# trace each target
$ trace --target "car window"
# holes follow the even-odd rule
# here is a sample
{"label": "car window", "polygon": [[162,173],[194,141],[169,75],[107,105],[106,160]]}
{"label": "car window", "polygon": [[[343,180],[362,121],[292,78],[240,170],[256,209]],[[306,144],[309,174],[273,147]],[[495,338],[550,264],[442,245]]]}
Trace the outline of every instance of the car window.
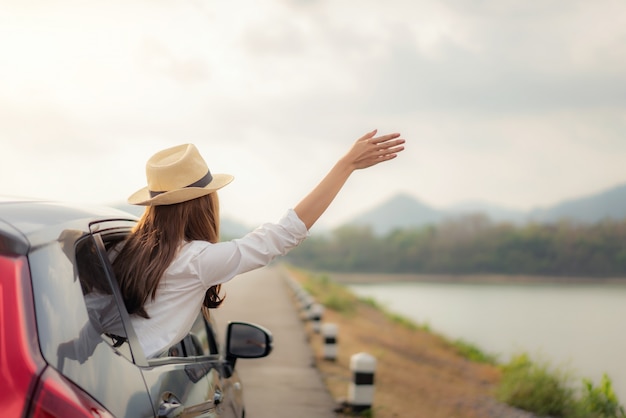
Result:
{"label": "car window", "polygon": [[129,345],[125,343],[125,333],[120,321],[120,313],[117,305],[112,299],[103,270],[95,251],[93,241],[89,236],[78,231],[65,230],[56,242],[34,249],[29,255],[29,265],[31,272],[39,336],[42,353],[48,362],[61,369],[70,362],[77,362],[81,364],[91,358],[94,352],[103,341],[119,353],[131,359]]}
{"label": "car window", "polygon": [[212,324],[210,320],[210,309],[202,308],[186,340],[187,345],[191,347],[186,351],[191,355],[214,355],[218,354],[218,346],[215,337]]}
{"label": "car window", "polygon": [[[46,230],[37,238],[42,241],[60,233],[56,238],[32,247],[28,255],[28,268],[31,281],[37,328],[39,349],[47,364],[110,410],[116,416],[148,416],[153,412],[152,403],[146,392],[146,384],[141,372],[131,361],[130,345],[123,340],[123,332],[114,325],[120,312],[115,303],[111,304],[107,301],[106,287],[102,287],[102,264],[94,256],[92,237],[85,225],[85,229]],[[77,221],[72,223],[73,228],[80,227],[82,223]],[[77,258],[88,263],[80,267]],[[102,298],[96,297],[97,293],[104,294]],[[112,331],[104,333],[103,328]]]}
{"label": "car window", "polygon": [[[189,334],[182,340],[157,357],[158,359],[171,358],[180,358],[216,355],[219,353],[218,346],[210,319],[209,310],[204,308],[198,312],[197,317]],[[100,234],[108,254],[106,260],[109,262],[111,255],[120,250],[123,246],[123,242],[128,232],[122,233],[118,231],[110,234]],[[127,324],[126,327],[132,327],[132,324]],[[109,269],[112,275],[113,269]]]}
{"label": "car window", "polygon": [[78,277],[86,304],[91,325],[102,339],[126,357],[132,359],[124,325],[121,319],[120,309],[114,297],[111,285],[101,258],[98,253],[96,245],[92,237],[88,237],[76,243],[76,264]]}
{"label": "car window", "polygon": [[76,282],[72,241],[68,252],[57,243],[37,248],[31,251],[28,256],[32,282],[39,341],[43,356],[51,364],[57,364],[57,347],[64,347],[59,354],[62,363],[67,357],[76,357],[73,342],[79,343],[82,337],[86,337],[92,334],[82,331],[88,328],[89,320],[86,307],[82,299],[80,285]]}
{"label": "car window", "polygon": [[211,322],[205,316],[207,311],[204,307],[199,313],[188,335],[160,356],[158,358],[160,359],[174,357],[186,357],[209,356],[219,354],[217,342],[213,330]]}

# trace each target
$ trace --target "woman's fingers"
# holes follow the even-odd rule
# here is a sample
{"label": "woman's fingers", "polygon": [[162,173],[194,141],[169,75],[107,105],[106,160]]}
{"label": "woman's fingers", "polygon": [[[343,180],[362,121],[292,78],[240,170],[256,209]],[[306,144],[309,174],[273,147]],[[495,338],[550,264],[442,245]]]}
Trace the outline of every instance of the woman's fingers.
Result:
{"label": "woman's fingers", "polygon": [[405,141],[401,139],[396,140],[389,140],[386,143],[372,144],[372,148],[363,157],[357,164],[357,168],[365,168],[396,158],[399,153],[404,150],[404,146],[402,145]]}
{"label": "woman's fingers", "polygon": [[375,137],[377,130],[373,130],[359,139],[348,154],[348,158],[352,161],[352,164],[355,169],[361,169],[395,158],[399,152],[403,151],[405,140],[400,138],[400,133],[392,133]]}
{"label": "woman's fingers", "polygon": [[396,153],[402,151],[404,148],[403,144],[405,143],[405,139],[387,139],[383,141],[376,143],[372,142],[371,144],[374,149],[380,154],[389,153]]}
{"label": "woman's fingers", "polygon": [[375,144],[381,144],[393,139],[400,137],[400,133],[392,133],[390,134],[389,134],[373,138],[370,139],[369,142]]}
{"label": "woman's fingers", "polygon": [[359,139],[358,141],[371,141],[371,138],[377,133],[377,129],[375,129],[372,131],[367,133],[360,138]]}
{"label": "woman's fingers", "polygon": [[404,146],[400,145],[396,146],[390,147],[389,148],[381,149],[379,151],[380,154],[396,154],[404,150]]}
{"label": "woman's fingers", "polygon": [[378,159],[389,156],[393,158],[393,157],[397,156],[397,154],[404,150],[404,146],[400,146],[396,147],[378,150],[376,153],[372,155],[373,158]]}

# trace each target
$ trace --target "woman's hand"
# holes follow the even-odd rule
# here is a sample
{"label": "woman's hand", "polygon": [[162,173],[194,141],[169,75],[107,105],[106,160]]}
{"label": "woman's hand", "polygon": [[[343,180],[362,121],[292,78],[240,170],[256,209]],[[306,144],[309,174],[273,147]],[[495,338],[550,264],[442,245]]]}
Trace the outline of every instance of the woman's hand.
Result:
{"label": "woman's hand", "polygon": [[355,170],[370,167],[379,163],[393,159],[404,149],[404,139],[398,139],[400,134],[396,133],[375,137],[377,129],[366,134],[355,142],[347,153],[335,165],[331,170],[312,191],[307,194],[294,208],[298,216],[304,223],[309,230],[312,226],[325,211],[341,189],[350,175]]}
{"label": "woman's hand", "polygon": [[367,168],[382,162],[396,158],[398,153],[404,150],[405,139],[399,139],[400,133],[393,133],[376,137],[377,129],[366,134],[355,142],[349,151],[343,158],[343,162],[349,165],[352,170]]}

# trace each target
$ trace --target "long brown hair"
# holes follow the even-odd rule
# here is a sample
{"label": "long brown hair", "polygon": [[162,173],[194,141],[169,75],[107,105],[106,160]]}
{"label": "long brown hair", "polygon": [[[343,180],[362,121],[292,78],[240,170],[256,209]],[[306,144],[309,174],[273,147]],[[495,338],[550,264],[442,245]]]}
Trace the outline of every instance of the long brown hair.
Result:
{"label": "long brown hair", "polygon": [[[136,314],[145,318],[150,318],[143,307],[149,297],[154,299],[160,281],[165,271],[175,257],[182,241],[202,240],[214,243],[219,241],[219,202],[216,192],[185,202],[169,205],[149,206],[131,233],[118,257],[113,261],[113,266],[127,310],[131,314]],[[217,285],[209,288],[206,292],[203,305],[208,308],[218,307],[224,300],[219,295],[221,286]]]}

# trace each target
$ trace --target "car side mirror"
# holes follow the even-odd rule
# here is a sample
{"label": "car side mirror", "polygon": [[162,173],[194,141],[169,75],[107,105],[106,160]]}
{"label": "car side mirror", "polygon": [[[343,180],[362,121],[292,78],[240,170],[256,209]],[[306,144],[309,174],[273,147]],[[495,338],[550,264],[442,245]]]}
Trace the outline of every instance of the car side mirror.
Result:
{"label": "car side mirror", "polygon": [[227,327],[226,346],[226,357],[234,365],[236,358],[260,358],[269,355],[273,348],[272,344],[273,338],[270,331],[258,325],[245,322],[230,322]]}

